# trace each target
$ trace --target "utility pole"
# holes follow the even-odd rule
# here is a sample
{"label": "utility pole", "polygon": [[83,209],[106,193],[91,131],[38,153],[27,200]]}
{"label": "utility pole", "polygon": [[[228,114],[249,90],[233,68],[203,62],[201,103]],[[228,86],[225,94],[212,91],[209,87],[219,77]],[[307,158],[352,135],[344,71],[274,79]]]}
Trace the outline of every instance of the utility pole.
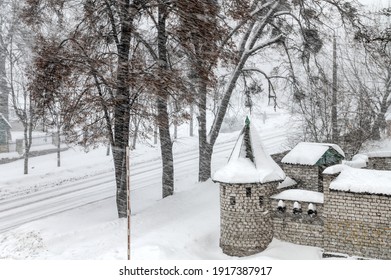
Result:
{"label": "utility pole", "polygon": [[128,244],[127,251],[127,257],[129,261],[131,258],[131,225],[130,218],[131,214],[130,207],[130,159],[129,145],[126,148],[126,176],[127,196],[127,246]]}
{"label": "utility pole", "polygon": [[337,81],[337,53],[336,44],[337,46],[336,40],[336,36],[334,32],[333,41],[333,71],[332,92],[332,102],[331,115],[332,135],[332,142],[334,143],[338,143],[338,130],[337,111],[337,86],[338,88]]}

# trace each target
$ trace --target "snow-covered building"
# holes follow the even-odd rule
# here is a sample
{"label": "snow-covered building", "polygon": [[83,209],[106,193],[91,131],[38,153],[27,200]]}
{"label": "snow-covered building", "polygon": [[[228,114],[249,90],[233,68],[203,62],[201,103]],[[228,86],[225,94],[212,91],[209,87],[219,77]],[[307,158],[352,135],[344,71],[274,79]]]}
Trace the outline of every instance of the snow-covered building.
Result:
{"label": "snow-covered building", "polygon": [[[244,256],[256,253],[265,249],[273,238],[302,245],[321,247],[330,255],[341,253],[368,258],[391,259],[391,197],[391,171],[382,171],[356,168],[362,167],[361,160],[365,163],[366,159],[359,157],[360,162],[352,161],[351,166],[344,164],[331,165],[341,161],[344,155],[342,150],[334,144],[302,143],[285,156],[283,165],[316,166],[316,172],[322,172],[321,188],[309,188],[309,184],[296,184],[297,177],[293,179],[286,176],[283,171],[264,150],[256,130],[247,120],[227,164],[213,175],[213,180],[220,183],[220,199],[221,219],[220,246],[227,255]],[[305,155],[305,147],[310,147],[312,152]],[[302,172],[307,173],[307,169],[303,167]]]}
{"label": "snow-covered building", "polygon": [[11,126],[10,124],[4,116],[0,113],[0,152],[8,152],[8,140],[10,136],[9,133]]}
{"label": "snow-covered building", "polygon": [[298,188],[313,191],[322,191],[322,174],[323,170],[329,166],[340,163],[345,156],[343,151],[338,145],[325,143],[316,143],[302,142],[298,144],[289,152],[283,157],[281,161],[283,169],[288,176],[297,182]]}

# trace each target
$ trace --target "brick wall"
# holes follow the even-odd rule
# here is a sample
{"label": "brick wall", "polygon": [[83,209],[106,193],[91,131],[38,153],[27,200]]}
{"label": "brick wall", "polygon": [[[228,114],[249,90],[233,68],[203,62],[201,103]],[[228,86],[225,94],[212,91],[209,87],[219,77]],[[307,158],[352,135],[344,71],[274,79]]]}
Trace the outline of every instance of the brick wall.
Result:
{"label": "brick wall", "polygon": [[[220,216],[221,220],[220,239],[220,246],[225,254],[236,256],[245,256],[257,253],[263,251],[271,243],[273,236],[273,227],[271,217],[271,213],[270,196],[276,193],[277,182],[262,184],[230,184],[220,183],[220,203],[221,211]],[[251,194],[248,193],[248,188],[251,188]],[[235,205],[232,205],[232,200],[235,200]],[[260,204],[260,196],[262,201]]]}
{"label": "brick wall", "polygon": [[364,194],[329,190],[329,179],[327,179],[327,187],[325,184],[324,219],[324,251],[341,253],[368,258],[391,259],[391,196]]}
{"label": "brick wall", "polygon": [[298,188],[306,190],[315,191],[322,191],[322,185],[319,179],[319,166],[294,165],[290,164],[283,164],[282,167],[287,176],[288,176],[295,180],[298,184]]}
{"label": "brick wall", "polygon": [[391,158],[389,157],[368,157],[368,166],[367,164],[368,169],[385,170],[391,170]]}
{"label": "brick wall", "polygon": [[274,230],[274,237],[280,240],[302,245],[321,247],[323,246],[323,204],[313,203],[316,207],[317,215],[311,218],[307,213],[309,202],[300,202],[302,211],[302,214],[293,214],[293,207],[294,201],[284,201],[287,210],[283,213],[277,212],[278,199],[272,199],[272,218]]}

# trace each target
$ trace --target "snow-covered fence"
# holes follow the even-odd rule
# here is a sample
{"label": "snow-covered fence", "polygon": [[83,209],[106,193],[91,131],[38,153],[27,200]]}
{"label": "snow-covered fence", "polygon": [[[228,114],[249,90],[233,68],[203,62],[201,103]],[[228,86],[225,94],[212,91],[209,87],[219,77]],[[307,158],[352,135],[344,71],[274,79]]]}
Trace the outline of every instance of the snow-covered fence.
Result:
{"label": "snow-covered fence", "polygon": [[16,152],[16,142],[9,142],[8,145],[8,152]]}
{"label": "snow-covered fence", "polygon": [[[57,134],[51,134],[53,135],[34,136],[32,139],[31,150],[37,150],[52,149],[56,147],[57,145]],[[24,153],[25,146],[24,139],[15,139],[17,140],[9,145],[10,149],[10,153],[11,152],[11,148],[12,146],[12,151],[16,151],[20,154]],[[62,144],[65,140],[65,136],[61,136],[60,141]]]}

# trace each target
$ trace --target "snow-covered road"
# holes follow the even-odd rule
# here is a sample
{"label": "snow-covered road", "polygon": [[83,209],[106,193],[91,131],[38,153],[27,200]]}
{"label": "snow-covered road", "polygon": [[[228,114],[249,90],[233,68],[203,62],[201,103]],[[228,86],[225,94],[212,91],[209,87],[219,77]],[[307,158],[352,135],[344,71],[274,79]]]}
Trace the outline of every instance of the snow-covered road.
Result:
{"label": "snow-covered road", "polygon": [[[28,222],[82,206],[91,203],[114,197],[115,195],[115,184],[113,172],[101,173],[101,174],[71,182],[66,182],[54,187],[28,194],[3,200],[0,203],[0,233]],[[143,209],[148,207],[161,198],[161,164],[160,160],[155,160],[131,165],[131,198],[132,215],[136,215]],[[196,182],[197,178],[198,160],[198,149],[193,149],[187,151],[174,154],[175,170],[175,178],[182,178],[186,177],[189,182]],[[266,150],[271,153],[281,150],[281,145],[286,141],[286,134],[285,129],[279,129],[261,135]],[[212,164],[213,168],[217,168],[226,162],[232,148],[236,139],[230,139],[216,142],[214,151]],[[179,192],[184,190],[178,188],[174,191]]]}

